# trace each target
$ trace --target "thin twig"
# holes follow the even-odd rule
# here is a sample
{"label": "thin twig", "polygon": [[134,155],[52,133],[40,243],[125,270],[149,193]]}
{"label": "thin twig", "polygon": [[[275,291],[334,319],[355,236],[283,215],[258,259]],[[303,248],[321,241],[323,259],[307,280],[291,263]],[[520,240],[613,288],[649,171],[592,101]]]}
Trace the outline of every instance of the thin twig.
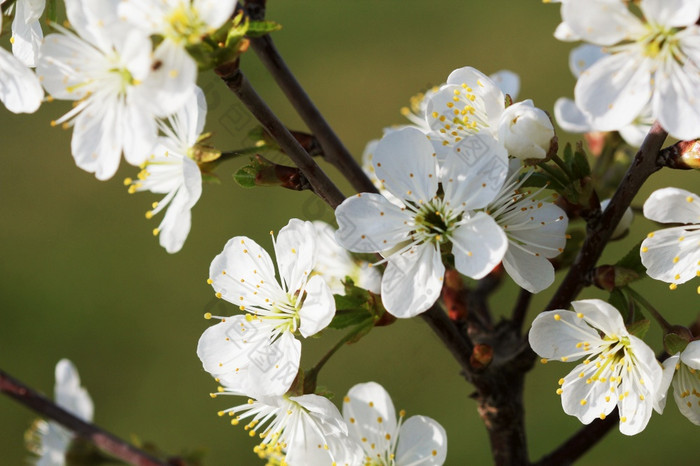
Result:
{"label": "thin twig", "polygon": [[[376,188],[327,122],[293,74],[277,50],[272,39],[269,35],[250,39],[253,49],[299,115],[314,135],[322,147],[325,159],[339,170],[358,192],[378,192]],[[251,3],[255,8],[255,19],[261,19],[260,1],[245,1],[247,7]]]}
{"label": "thin twig", "polygon": [[436,304],[420,315],[420,316],[443,342],[447,348],[463,369],[465,375],[472,372],[472,368],[470,362],[470,357],[473,351],[473,346],[470,340],[458,330],[456,326],[439,306]]}
{"label": "thin twig", "polygon": [[228,64],[218,67],[215,71],[248,109],[308,179],[315,193],[317,194],[333,208],[337,207],[345,198],[343,194],[321,169],[255,91],[236,64]]}
{"label": "thin twig", "polygon": [[84,421],[59,406],[47,398],[0,369],[0,392],[10,397],[44,417],[48,417],[71,430],[77,435],[91,442],[99,448],[113,456],[131,464],[141,466],[163,466],[169,464],[153,457],[147,453],[93,424]]}

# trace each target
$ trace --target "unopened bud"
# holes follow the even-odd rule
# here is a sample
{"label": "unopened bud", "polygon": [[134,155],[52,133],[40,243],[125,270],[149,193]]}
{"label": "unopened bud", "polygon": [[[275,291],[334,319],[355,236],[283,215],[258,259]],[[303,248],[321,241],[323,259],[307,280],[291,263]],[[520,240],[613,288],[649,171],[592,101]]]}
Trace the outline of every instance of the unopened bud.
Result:
{"label": "unopened bud", "polygon": [[[615,229],[612,234],[610,239],[613,240],[617,239],[625,235],[629,229],[634,219],[634,214],[631,208],[629,206],[625,211],[623,215]],[[610,202],[610,199],[607,199],[600,202],[601,210],[605,210]]]}
{"label": "unopened bud", "polygon": [[621,288],[640,278],[639,274],[633,270],[622,267],[610,265],[603,265],[595,268],[593,272],[593,284],[597,287],[608,291],[612,291],[617,288]]}
{"label": "unopened bud", "polygon": [[546,158],[552,144],[556,140],[553,126],[548,115],[542,110],[534,106],[532,100],[526,100],[507,107],[501,117],[498,134],[500,140],[504,145],[509,154],[522,160],[541,160]]}
{"label": "unopened bud", "polygon": [[696,169],[700,168],[700,140],[695,140],[693,141],[683,142],[682,153],[681,157],[686,166],[691,168]]}

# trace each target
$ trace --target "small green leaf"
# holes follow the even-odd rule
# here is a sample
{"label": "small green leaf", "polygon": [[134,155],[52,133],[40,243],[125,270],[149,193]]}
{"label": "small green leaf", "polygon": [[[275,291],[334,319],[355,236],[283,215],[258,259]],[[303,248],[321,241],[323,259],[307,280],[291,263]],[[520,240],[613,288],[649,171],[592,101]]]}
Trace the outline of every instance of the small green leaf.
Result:
{"label": "small green leaf", "polygon": [[256,176],[256,171],[249,166],[244,166],[237,171],[233,176],[234,180],[242,187],[247,188],[252,188],[256,186],[255,182]]}
{"label": "small green leaf", "polygon": [[616,266],[631,270],[637,273],[641,276],[645,276],[646,272],[646,268],[644,266],[641,261],[641,253],[640,255],[641,242],[636,245],[619,261],[615,264]]}
{"label": "small green leaf", "polygon": [[670,355],[674,355],[685,350],[689,342],[685,339],[678,335],[674,333],[669,333],[664,336],[664,347],[666,351]]}
{"label": "small green leaf", "polygon": [[641,339],[645,336],[650,326],[650,321],[647,319],[642,319],[626,325],[627,329],[629,333]]}
{"label": "small green leaf", "polygon": [[251,21],[248,26],[247,34],[246,35],[251,38],[264,36],[265,35],[282,29],[282,25],[274,21]]}
{"label": "small green leaf", "polygon": [[372,316],[370,312],[365,309],[356,309],[352,310],[338,310],[328,327],[338,330],[361,324],[368,321],[372,320]]}

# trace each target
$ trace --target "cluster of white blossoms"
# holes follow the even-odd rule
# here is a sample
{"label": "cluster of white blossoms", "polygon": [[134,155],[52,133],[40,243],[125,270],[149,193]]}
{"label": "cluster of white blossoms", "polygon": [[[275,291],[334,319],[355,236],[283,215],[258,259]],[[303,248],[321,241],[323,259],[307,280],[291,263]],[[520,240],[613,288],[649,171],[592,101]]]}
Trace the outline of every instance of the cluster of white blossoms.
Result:
{"label": "cluster of white blossoms", "polygon": [[[274,262],[265,250],[248,237],[233,237],[211,264],[209,281],[219,298],[236,305],[244,313],[228,317],[204,316],[219,319],[219,323],[206,329],[198,342],[197,353],[206,369],[221,386],[213,396],[232,395],[249,397],[248,402],[219,412],[231,416],[234,425],[245,419],[245,428],[251,436],[259,435],[261,442],[255,451],[263,458],[280,458],[288,465],[363,465],[363,451],[369,438],[376,433],[375,425],[379,422],[383,435],[397,437],[388,442],[388,437],[380,444],[383,464],[443,464],[446,448],[446,438],[441,427],[431,419],[406,431],[404,437],[427,433],[431,436],[418,448],[408,449],[397,441],[401,431],[389,414],[390,399],[380,387],[372,386],[369,409],[348,401],[344,407],[351,413],[344,420],[337,408],[326,398],[313,394],[296,394],[293,389],[298,377],[302,346],[297,336],[308,338],[327,327],[336,313],[332,287],[337,288],[348,276],[357,278],[356,283],[377,291],[379,275],[365,264],[354,260],[336,243],[330,225],[292,219],[279,233],[273,243],[279,276],[278,280]],[[375,406],[384,416],[366,418]],[[341,260],[328,265],[333,257]],[[395,455],[404,462],[394,462]],[[322,253],[330,256],[319,260]]]}
{"label": "cluster of white blossoms", "polygon": [[199,141],[206,113],[206,102],[196,85],[197,63],[188,53],[187,47],[196,45],[230,20],[237,2],[230,0],[213,2],[196,0],[189,1],[65,0],[67,23],[49,25],[55,31],[44,38],[40,22],[45,6],[45,0],[18,0],[5,12],[14,15],[12,26],[12,54],[0,47],[0,100],[13,112],[35,112],[47,93],[47,100],[66,100],[74,102],[72,109],[51,124],[73,129],[70,150],[78,167],[94,174],[100,181],[112,178],[119,166],[122,154],[128,163],[142,168],[136,182],[127,181],[131,192],[146,190],[166,194],[166,198],[146,214],[148,218],[167,206],[167,211],[160,226],[153,230],[166,250],[171,253],[180,250],[190,230],[190,211],[201,194],[201,176],[195,158],[194,148]]}
{"label": "cluster of white blossoms", "polygon": [[[697,97],[697,90],[700,86],[700,27],[696,23],[700,10],[700,0],[642,0],[638,2],[627,2],[620,0],[561,0],[562,21],[555,33],[556,38],[567,41],[584,41],[602,48],[593,62],[586,61],[586,66],[576,72],[578,79],[575,89],[575,107],[568,103],[565,109],[560,107],[560,113],[566,116],[559,122],[575,121],[597,131],[621,130],[635,124],[645,124],[656,119],[673,136],[680,139],[692,139],[700,136],[700,101]],[[638,6],[641,16],[636,15],[633,5]],[[586,58],[595,58],[589,52]]]}
{"label": "cluster of white blossoms", "polygon": [[[55,377],[54,400],[57,405],[88,423],[92,421],[94,408],[92,400],[88,393],[80,384],[80,380],[77,370],[71,361],[62,358],[57,364],[55,370]],[[38,456],[35,463],[38,466],[62,466],[67,464],[66,454],[74,437],[73,433],[57,423],[38,420],[31,431],[32,436],[30,450]]]}
{"label": "cluster of white blossoms", "polygon": [[[538,198],[539,193],[522,189],[521,161],[544,160],[555,136],[551,122],[545,113],[527,100],[507,107],[505,95],[494,81],[474,68],[467,67],[452,71],[444,85],[430,91],[410,116],[415,124],[385,131],[384,137],[371,147],[371,170],[384,194],[362,193],[345,200],[336,210],[339,243],[350,251],[383,254],[387,263],[381,286],[382,301],[389,312],[398,317],[412,317],[428,309],[439,297],[445,272],[444,255],[452,254],[456,270],[470,278],[481,279],[501,263],[519,286],[536,293],[548,287],[554,281],[554,270],[549,260],[564,250],[568,220],[562,209],[552,203]],[[500,73],[503,80],[517,91],[517,80],[513,75]]]}

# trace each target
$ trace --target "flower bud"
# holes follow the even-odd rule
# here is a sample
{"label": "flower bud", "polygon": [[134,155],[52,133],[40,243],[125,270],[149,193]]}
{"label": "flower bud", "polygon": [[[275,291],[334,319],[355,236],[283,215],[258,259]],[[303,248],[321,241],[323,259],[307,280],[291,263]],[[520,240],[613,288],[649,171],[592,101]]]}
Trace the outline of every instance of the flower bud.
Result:
{"label": "flower bud", "polygon": [[[613,240],[617,239],[623,236],[628,230],[634,218],[634,214],[629,206],[625,211],[623,215],[615,229],[612,234],[610,239]],[[606,199],[600,202],[601,210],[605,210],[610,202],[610,199]]]}
{"label": "flower bud", "polygon": [[526,100],[510,106],[506,108],[499,123],[499,139],[503,143],[509,154],[523,160],[541,160],[546,158],[555,135],[553,126],[547,114],[542,110],[534,106],[532,100]]}

